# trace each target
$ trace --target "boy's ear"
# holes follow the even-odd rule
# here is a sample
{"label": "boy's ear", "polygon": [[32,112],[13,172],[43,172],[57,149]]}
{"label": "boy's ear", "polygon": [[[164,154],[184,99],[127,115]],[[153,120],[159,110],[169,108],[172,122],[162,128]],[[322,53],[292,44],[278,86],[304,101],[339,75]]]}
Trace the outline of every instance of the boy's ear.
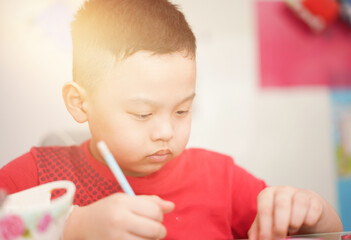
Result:
{"label": "boy's ear", "polygon": [[78,123],[82,123],[88,121],[87,108],[86,95],[86,91],[76,83],[72,81],[69,82],[65,83],[62,89],[62,95],[67,109],[72,116]]}

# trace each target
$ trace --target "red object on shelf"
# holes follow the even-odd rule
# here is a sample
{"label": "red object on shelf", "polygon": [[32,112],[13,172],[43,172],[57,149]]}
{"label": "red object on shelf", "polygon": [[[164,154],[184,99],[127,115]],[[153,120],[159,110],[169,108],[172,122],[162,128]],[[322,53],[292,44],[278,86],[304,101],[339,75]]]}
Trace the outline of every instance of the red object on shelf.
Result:
{"label": "red object on shelf", "polygon": [[339,12],[339,3],[334,0],[303,0],[302,3],[306,9],[307,9],[314,15],[322,18],[324,22],[328,25],[333,22],[338,18]]}
{"label": "red object on shelf", "polygon": [[312,29],[317,32],[320,32],[326,29],[330,25],[338,19],[339,15],[340,7],[339,3],[335,0],[285,0],[287,4],[296,14],[300,18]]}
{"label": "red object on shelf", "polygon": [[278,1],[257,1],[256,5],[257,9],[257,21],[258,39],[259,57],[258,61],[259,67],[260,84],[262,88],[277,87],[323,86],[334,88],[351,88],[351,43],[350,45],[351,33],[350,28],[339,19],[326,30],[317,34],[309,30],[302,21],[293,15],[294,13],[288,9],[285,3]]}

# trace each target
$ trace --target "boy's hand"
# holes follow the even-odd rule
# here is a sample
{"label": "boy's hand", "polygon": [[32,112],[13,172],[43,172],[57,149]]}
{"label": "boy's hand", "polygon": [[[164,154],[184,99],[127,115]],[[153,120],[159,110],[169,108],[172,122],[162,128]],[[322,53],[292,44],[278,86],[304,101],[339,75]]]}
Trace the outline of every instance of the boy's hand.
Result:
{"label": "boy's hand", "polygon": [[160,239],[166,237],[166,228],[162,225],[163,215],[174,209],[174,203],[163,200],[156,196],[131,196],[121,193],[117,193],[96,202],[88,206],[76,208],[72,213],[68,219],[64,234],[64,239],[102,239],[106,240],[127,239]]}
{"label": "boy's hand", "polygon": [[300,234],[324,232],[338,232],[343,230],[340,219],[334,209],[321,197],[312,191],[290,187],[275,186],[277,187],[269,187],[265,189],[259,194],[257,202],[257,215],[248,233],[250,240],[265,240],[283,238],[290,234]]}

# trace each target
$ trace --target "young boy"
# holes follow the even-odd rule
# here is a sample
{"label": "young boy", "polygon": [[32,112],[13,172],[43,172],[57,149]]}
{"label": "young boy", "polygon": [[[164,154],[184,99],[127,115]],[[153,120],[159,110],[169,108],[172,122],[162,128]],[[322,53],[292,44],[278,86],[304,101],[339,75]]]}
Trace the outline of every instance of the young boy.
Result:
{"label": "young boy", "polygon": [[[67,109],[76,121],[89,123],[91,139],[79,146],[63,147],[46,147],[32,148],[30,152],[9,163],[0,172],[0,187],[11,193],[51,181],[66,179],[75,183],[77,189],[74,202],[76,206],[69,216],[64,231],[64,240],[75,239],[231,239],[236,238],[271,239],[291,234],[342,231],[342,224],[334,209],[322,198],[311,191],[287,187],[266,187],[265,183],[234,164],[232,158],[221,154],[201,149],[185,149],[190,134],[192,103],[195,96],[196,52],[195,38],[182,13],[166,0],[89,0],[78,12],[72,24],[73,54],[73,82],[66,83],[63,88],[63,96]],[[96,145],[99,140],[105,141],[122,169],[137,196],[125,195],[99,153]]]}

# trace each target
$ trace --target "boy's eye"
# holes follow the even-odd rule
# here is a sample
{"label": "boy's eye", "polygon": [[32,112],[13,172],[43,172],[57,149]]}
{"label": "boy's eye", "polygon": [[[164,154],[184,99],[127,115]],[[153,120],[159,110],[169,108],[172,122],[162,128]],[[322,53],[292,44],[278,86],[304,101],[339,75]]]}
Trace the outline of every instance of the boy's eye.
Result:
{"label": "boy's eye", "polygon": [[188,114],[189,112],[189,110],[184,110],[180,111],[177,111],[176,114],[182,116],[184,116]]}
{"label": "boy's eye", "polygon": [[144,120],[149,118],[152,114],[150,113],[146,114],[133,114],[137,119]]}

